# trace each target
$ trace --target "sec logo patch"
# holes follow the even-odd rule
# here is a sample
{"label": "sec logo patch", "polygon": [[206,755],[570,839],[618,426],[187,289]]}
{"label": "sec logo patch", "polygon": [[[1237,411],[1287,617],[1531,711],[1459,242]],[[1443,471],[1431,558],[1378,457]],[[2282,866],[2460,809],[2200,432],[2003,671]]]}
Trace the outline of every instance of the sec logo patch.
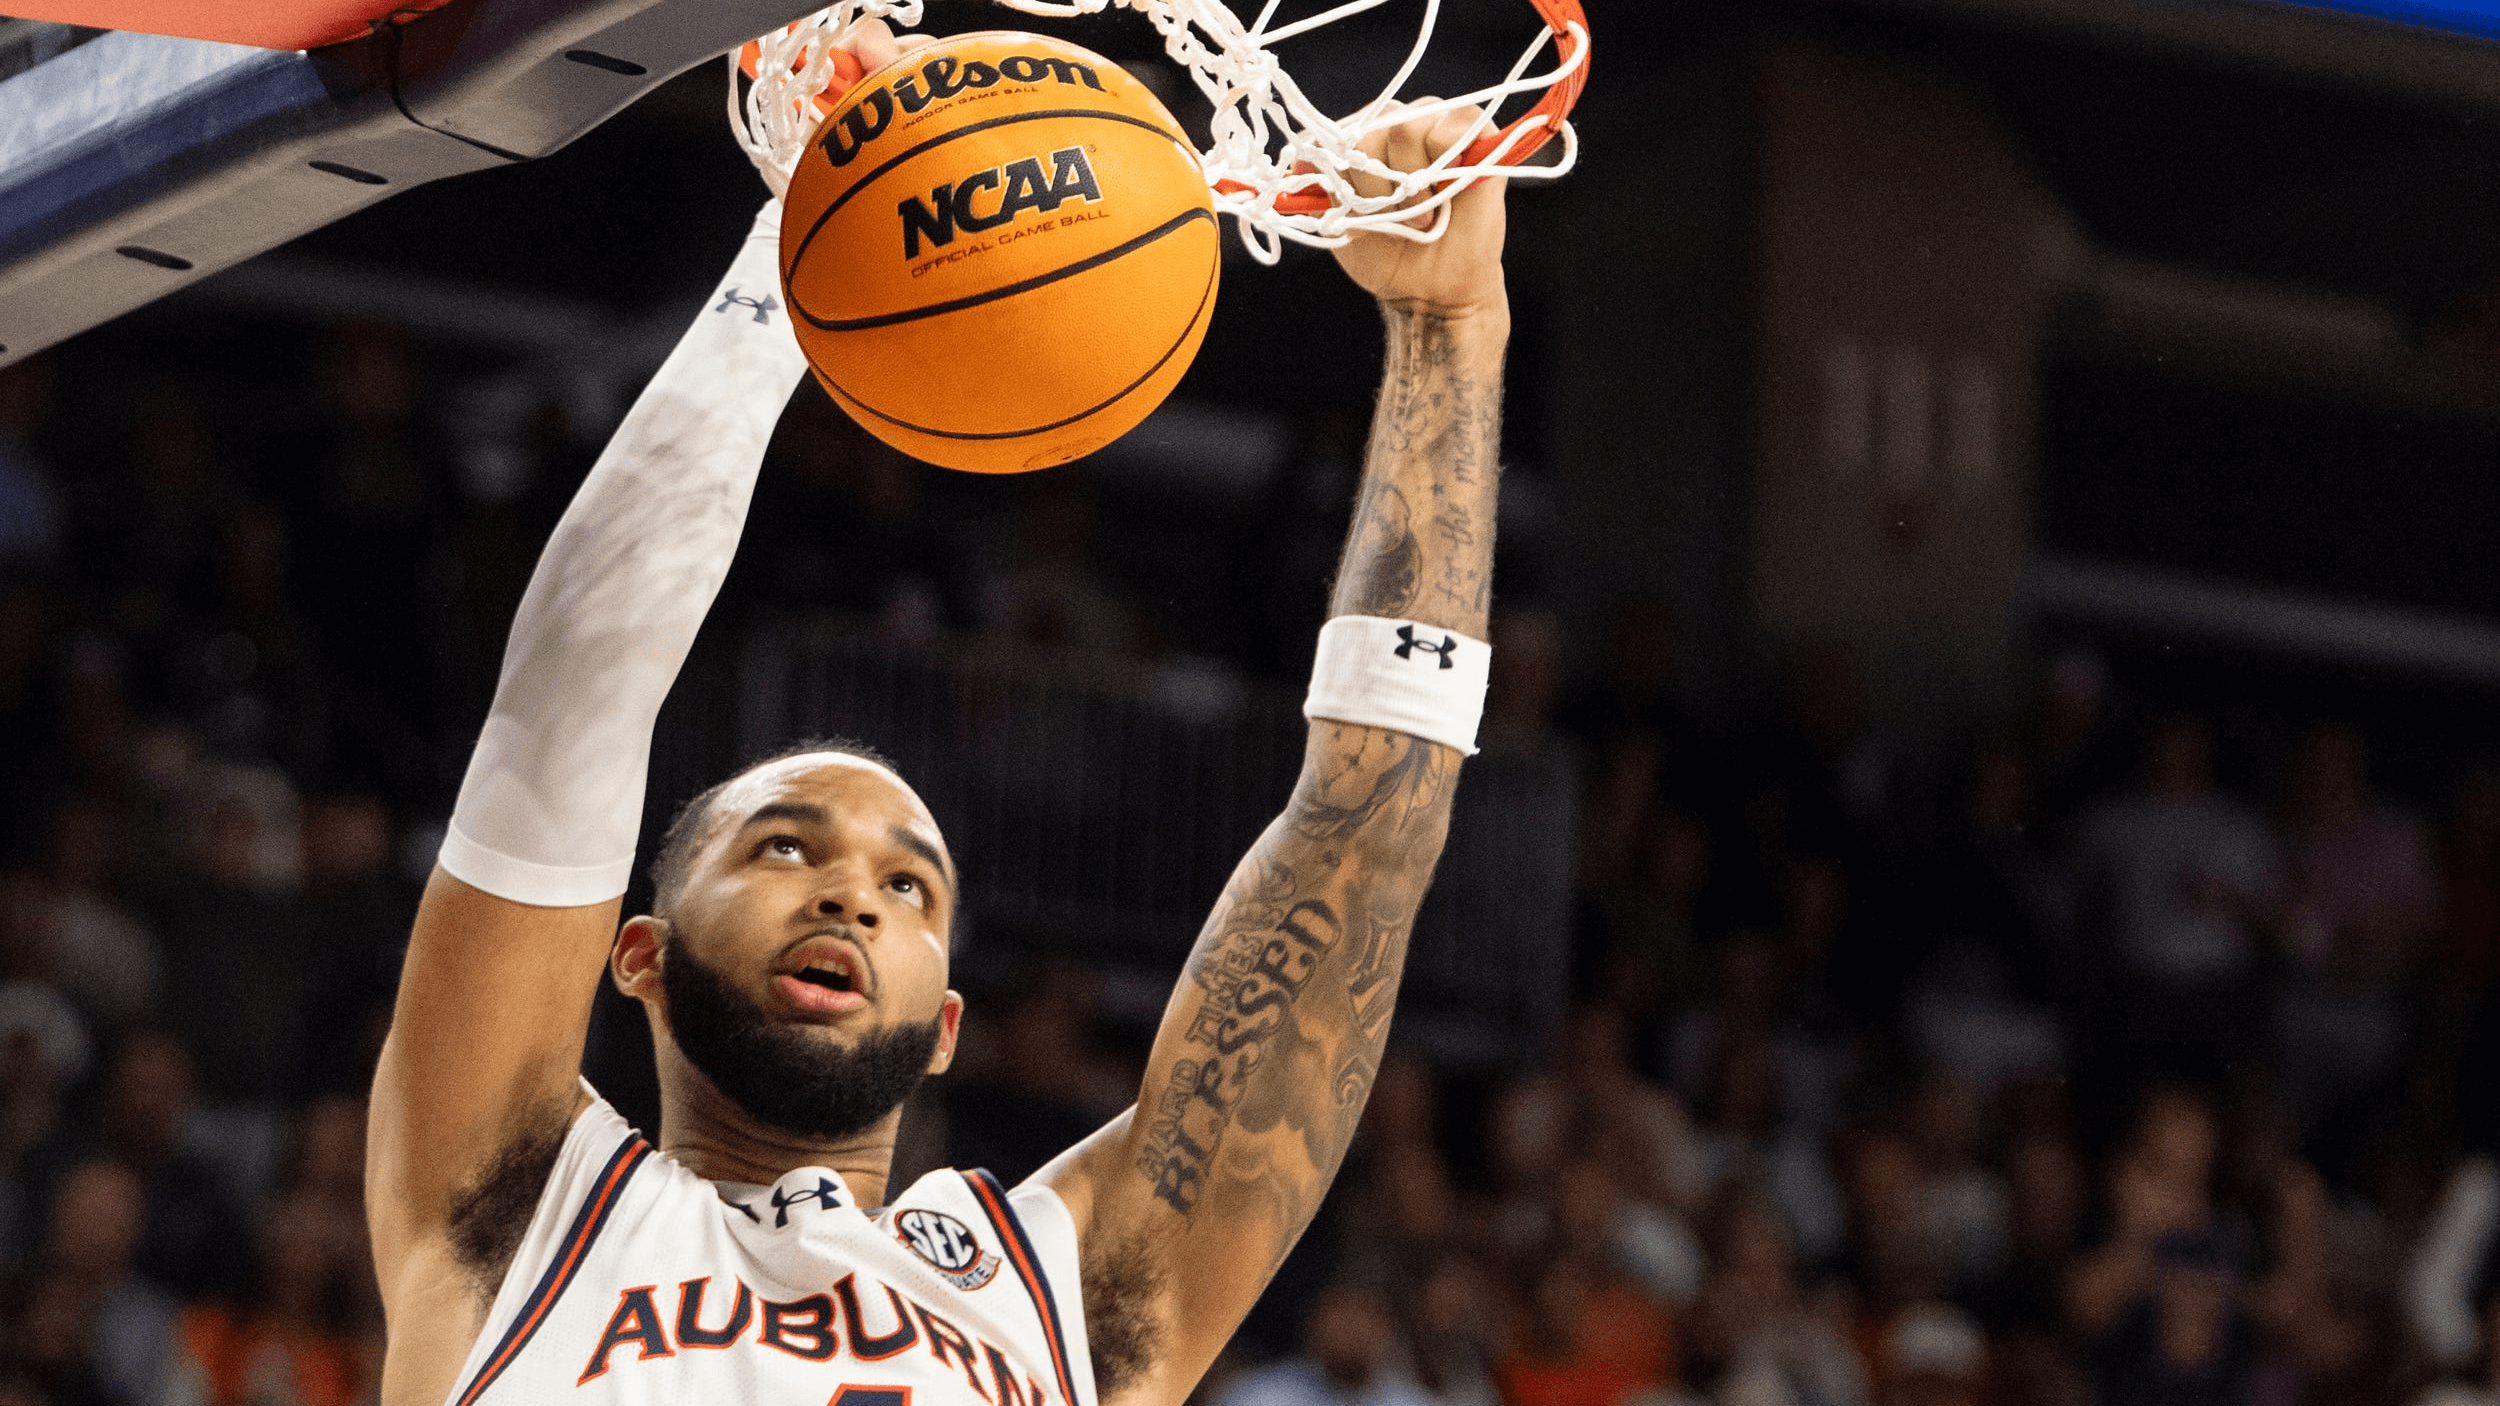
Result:
{"label": "sec logo patch", "polygon": [[984,1251],[968,1227],[953,1217],[937,1211],[917,1208],[901,1212],[896,1219],[897,1238],[958,1289],[968,1291],[982,1287],[994,1277],[1000,1261],[998,1255]]}

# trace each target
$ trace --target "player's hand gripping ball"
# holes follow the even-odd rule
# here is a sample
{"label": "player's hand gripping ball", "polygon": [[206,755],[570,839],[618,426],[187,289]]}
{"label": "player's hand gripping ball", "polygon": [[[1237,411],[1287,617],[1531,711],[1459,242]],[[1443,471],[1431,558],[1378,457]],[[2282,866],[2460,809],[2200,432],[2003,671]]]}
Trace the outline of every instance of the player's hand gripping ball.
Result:
{"label": "player's hand gripping ball", "polygon": [[788,185],[780,244],[787,304],[816,377],[855,420],[887,443],[931,463],[976,472],[1019,472],[1069,462],[1126,433],[1166,397],[1197,353],[1216,300],[1221,240],[1210,191],[1182,129],[1150,91],[1116,65],[1076,46],[1032,34],[987,31],[908,48],[852,86],[823,121]]}

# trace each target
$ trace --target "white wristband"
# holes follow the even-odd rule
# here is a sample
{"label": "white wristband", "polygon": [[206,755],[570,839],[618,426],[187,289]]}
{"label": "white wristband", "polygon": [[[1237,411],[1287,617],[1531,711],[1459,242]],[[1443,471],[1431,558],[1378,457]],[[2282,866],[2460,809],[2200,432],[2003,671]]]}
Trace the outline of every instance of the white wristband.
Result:
{"label": "white wristband", "polygon": [[1489,671],[1490,646],[1473,638],[1417,622],[1369,616],[1338,616],[1321,630],[1311,685],[1303,710],[1305,717],[1400,731],[1474,755]]}

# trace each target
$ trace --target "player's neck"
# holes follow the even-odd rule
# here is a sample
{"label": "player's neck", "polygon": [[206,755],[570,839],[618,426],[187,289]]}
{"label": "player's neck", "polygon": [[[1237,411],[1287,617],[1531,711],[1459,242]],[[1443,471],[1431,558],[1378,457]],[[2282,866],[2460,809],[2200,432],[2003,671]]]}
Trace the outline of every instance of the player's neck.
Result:
{"label": "player's neck", "polygon": [[862,1208],[872,1209],[884,1204],[902,1114],[899,1107],[856,1135],[838,1139],[805,1138],[755,1120],[698,1076],[691,1079],[662,1079],[660,1150],[706,1180],[768,1185],[795,1168],[823,1167],[838,1173]]}

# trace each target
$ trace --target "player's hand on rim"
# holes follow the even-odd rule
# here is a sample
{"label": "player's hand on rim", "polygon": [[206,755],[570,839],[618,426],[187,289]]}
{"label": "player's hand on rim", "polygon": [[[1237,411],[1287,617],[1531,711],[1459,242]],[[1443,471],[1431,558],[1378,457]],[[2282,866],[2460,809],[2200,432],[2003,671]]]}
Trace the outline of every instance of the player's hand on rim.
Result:
{"label": "player's hand on rim", "polygon": [[863,18],[844,29],[835,41],[835,46],[850,53],[861,65],[863,72],[873,72],[902,56],[934,43],[933,36],[913,33],[898,35],[880,18]]}
{"label": "player's hand on rim", "polygon": [[[1390,310],[1454,321],[1507,313],[1508,305],[1501,261],[1506,230],[1505,179],[1477,179],[1438,212],[1426,214],[1413,223],[1426,228],[1434,218],[1449,222],[1438,241],[1427,243],[1373,231],[1358,231],[1335,254],[1349,276]],[[1359,144],[1366,154],[1401,172],[1420,169],[1472,136],[1483,113],[1473,106],[1431,114],[1373,132]],[[1359,172],[1352,178],[1358,191],[1366,195],[1386,194],[1388,182]],[[1408,106],[1424,106],[1437,100],[1426,98]]]}

